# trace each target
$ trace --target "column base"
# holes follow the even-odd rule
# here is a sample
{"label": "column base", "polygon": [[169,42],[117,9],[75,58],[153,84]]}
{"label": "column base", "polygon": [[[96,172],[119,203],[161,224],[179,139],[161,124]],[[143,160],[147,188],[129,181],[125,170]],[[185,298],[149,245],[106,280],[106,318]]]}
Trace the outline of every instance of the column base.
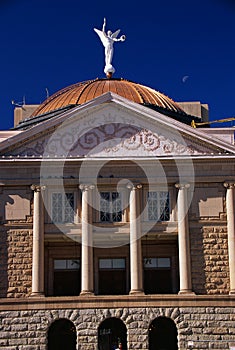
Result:
{"label": "column base", "polygon": [[229,293],[229,295],[235,295],[235,290],[231,290]]}
{"label": "column base", "polygon": [[129,295],[140,295],[138,296],[142,295],[145,295],[144,291],[142,290],[131,290],[129,293]]}
{"label": "column base", "polygon": [[196,295],[194,294],[196,293],[191,290],[182,290],[178,292],[178,295]]}
{"label": "column base", "polygon": [[32,292],[30,295],[30,297],[34,297],[32,298],[39,297],[45,297],[45,294],[41,292]]}
{"label": "column base", "polygon": [[93,296],[94,294],[94,292],[83,290],[85,291],[81,291],[80,294],[80,296]]}

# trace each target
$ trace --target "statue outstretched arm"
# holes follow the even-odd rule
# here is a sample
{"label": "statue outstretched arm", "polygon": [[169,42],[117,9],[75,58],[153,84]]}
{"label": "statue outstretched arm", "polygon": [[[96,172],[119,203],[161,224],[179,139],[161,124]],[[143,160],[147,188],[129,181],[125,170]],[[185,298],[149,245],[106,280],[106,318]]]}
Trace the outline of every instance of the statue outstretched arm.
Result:
{"label": "statue outstretched arm", "polygon": [[126,40],[126,36],[124,35],[121,36],[121,37],[117,39],[118,38],[113,38],[113,41],[118,42],[118,41],[122,41],[122,42]]}

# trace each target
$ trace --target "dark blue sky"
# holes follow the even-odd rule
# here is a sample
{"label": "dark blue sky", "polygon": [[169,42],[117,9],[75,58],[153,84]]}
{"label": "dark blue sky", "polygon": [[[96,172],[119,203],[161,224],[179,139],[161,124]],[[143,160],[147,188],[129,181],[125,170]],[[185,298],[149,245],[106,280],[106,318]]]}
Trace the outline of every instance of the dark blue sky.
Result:
{"label": "dark blue sky", "polygon": [[13,126],[13,107],[10,101],[22,102],[24,98],[28,104],[38,104],[46,98],[46,88],[51,94],[66,86],[77,82],[104,76],[104,50],[93,28],[102,28],[103,17],[107,17],[107,29],[115,30],[119,28],[127,38],[124,43],[116,43],[113,64],[116,69],[115,77],[120,77],[150,86],[164,93],[176,101],[200,101],[210,105],[210,119],[219,119],[235,116],[235,0],[187,0],[178,1],[168,0],[122,1],[92,0],[88,1],[70,0],[1,0],[0,9],[0,130],[7,129]]}

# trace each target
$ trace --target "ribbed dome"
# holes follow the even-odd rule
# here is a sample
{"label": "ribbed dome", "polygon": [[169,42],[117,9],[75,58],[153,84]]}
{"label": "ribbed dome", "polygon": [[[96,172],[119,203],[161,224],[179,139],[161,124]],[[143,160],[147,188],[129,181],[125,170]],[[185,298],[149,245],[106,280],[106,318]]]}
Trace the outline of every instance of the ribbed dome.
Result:
{"label": "ribbed dome", "polygon": [[122,79],[94,79],[96,80],[91,80],[74,84],[67,87],[57,92],[51,96],[38,107],[32,115],[32,117],[38,116],[50,112],[72,105],[80,105],[89,101],[107,92],[113,92],[134,102],[141,104],[159,107],[173,112],[184,113],[177,103],[176,103],[168,97],[157,91],[146,86]]}

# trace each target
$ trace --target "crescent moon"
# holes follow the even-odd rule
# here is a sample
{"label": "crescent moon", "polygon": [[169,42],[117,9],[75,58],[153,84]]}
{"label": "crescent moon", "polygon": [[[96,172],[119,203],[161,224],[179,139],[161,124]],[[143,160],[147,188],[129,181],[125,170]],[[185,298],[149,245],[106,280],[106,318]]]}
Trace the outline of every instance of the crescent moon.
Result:
{"label": "crescent moon", "polygon": [[183,84],[184,83],[188,80],[189,76],[187,75],[185,75],[182,79]]}

